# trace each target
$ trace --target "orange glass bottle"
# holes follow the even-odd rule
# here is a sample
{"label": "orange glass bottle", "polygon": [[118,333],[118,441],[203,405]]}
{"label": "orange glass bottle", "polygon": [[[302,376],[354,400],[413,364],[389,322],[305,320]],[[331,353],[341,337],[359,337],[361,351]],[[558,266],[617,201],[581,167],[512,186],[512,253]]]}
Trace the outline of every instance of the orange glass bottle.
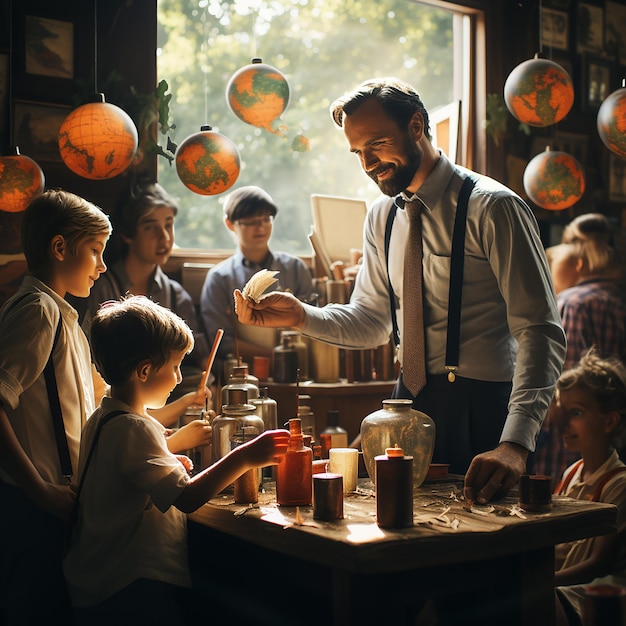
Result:
{"label": "orange glass bottle", "polygon": [[301,420],[293,417],[289,422],[290,440],[287,452],[276,467],[276,495],[278,504],[284,506],[307,506],[312,504],[312,449],[304,445],[303,440]]}

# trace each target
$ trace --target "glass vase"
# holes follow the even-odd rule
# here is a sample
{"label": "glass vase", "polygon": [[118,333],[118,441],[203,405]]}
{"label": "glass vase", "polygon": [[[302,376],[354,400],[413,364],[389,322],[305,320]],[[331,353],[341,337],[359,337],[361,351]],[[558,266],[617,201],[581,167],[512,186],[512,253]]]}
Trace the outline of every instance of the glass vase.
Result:
{"label": "glass vase", "polygon": [[435,423],[428,415],[412,408],[412,401],[407,399],[383,399],[382,408],[366,416],[362,422],[360,432],[364,462],[370,479],[375,483],[375,456],[384,455],[387,448],[394,448],[396,445],[404,450],[404,455],[413,457],[413,489],[419,487],[425,479],[433,455],[435,439]]}

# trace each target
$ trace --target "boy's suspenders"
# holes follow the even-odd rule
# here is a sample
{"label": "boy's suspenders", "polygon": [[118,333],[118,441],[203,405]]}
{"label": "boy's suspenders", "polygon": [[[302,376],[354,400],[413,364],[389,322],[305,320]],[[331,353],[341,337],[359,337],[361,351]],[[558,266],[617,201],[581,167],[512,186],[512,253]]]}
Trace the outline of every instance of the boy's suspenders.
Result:
{"label": "boy's suspenders", "polygon": [[[62,322],[62,317],[59,310],[59,318],[54,337],[52,348],[43,372],[45,381],[47,394],[51,412],[53,427],[62,474],[69,483],[73,474],[67,439],[58,392],[58,388],[56,378],[53,361],[53,353],[59,339]],[[11,308],[30,294],[25,294],[12,302],[10,306]]]}
{"label": "boy's suspenders", "polygon": [[72,473],[73,474],[66,433],[61,408],[55,371],[52,356],[59,338],[62,321],[60,314],[51,351],[48,360],[44,369],[44,375],[54,431],[62,473],[68,482],[71,482]]}
{"label": "boy's suspenders", "polygon": [[93,440],[85,461],[82,474],[80,478],[76,493],[75,506],[76,508],[78,506],[78,502],[83,486],[87,471],[100,436],[101,430],[105,424],[115,417],[127,413],[127,411],[121,410],[115,410],[105,415],[100,421],[95,431]]}
{"label": "boy's suspenders", "polygon": [[76,492],[76,496],[74,502],[70,522],[66,532],[66,548],[70,543],[72,533],[78,519],[79,501],[88,469],[102,429],[105,424],[113,418],[126,413],[124,410],[115,410],[105,415],[100,421],[95,431],[93,440],[85,461],[82,474],[80,477]]}
{"label": "boy's suspenders", "polygon": [[[619,473],[626,471],[626,466],[621,466],[612,469],[605,473],[600,479],[594,488],[594,491],[590,498],[588,497],[591,501],[598,502],[602,494],[603,489],[610,479]],[[555,495],[560,495],[564,494],[566,490],[578,469],[584,461],[581,459],[573,466],[570,471],[557,486],[555,490]]]}
{"label": "boy's suspenders", "polygon": [[[464,260],[464,247],[467,211],[470,194],[475,185],[475,181],[468,175],[464,180],[458,197],[452,241],[450,275],[445,367],[448,372],[448,380],[453,383],[459,359],[460,339],[460,325]],[[391,284],[389,272],[389,250],[391,234],[397,208],[395,200],[387,217],[384,245],[387,271],[389,297],[394,341],[396,346],[400,345],[400,341],[395,302],[395,297]]]}

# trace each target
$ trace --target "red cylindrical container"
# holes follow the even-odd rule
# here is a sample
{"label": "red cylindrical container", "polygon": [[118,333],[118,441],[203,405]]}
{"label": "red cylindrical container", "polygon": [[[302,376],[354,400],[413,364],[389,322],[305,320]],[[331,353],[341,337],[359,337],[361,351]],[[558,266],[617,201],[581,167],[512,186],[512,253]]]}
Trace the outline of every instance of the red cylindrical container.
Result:
{"label": "red cylindrical container", "polygon": [[375,473],[376,522],[379,526],[385,528],[398,528],[413,526],[413,456],[404,456],[404,451],[400,448],[386,448],[386,455],[375,456]]}

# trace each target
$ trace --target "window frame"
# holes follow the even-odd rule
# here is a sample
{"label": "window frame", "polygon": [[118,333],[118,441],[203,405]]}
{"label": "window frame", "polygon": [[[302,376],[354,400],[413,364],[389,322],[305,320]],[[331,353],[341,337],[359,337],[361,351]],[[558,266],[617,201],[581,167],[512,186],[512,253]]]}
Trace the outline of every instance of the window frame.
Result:
{"label": "window frame", "polygon": [[[454,63],[453,86],[453,100],[460,101],[458,148],[458,164],[472,170],[484,172],[487,167],[487,150],[486,133],[481,120],[486,119],[486,96],[487,90],[485,9],[445,0],[412,0],[415,4],[429,6],[453,12],[453,53]],[[198,248],[175,247],[164,269],[168,273],[181,277],[183,263],[212,265],[230,256],[236,248],[204,251]],[[314,254],[298,255],[311,268],[314,263]]]}

